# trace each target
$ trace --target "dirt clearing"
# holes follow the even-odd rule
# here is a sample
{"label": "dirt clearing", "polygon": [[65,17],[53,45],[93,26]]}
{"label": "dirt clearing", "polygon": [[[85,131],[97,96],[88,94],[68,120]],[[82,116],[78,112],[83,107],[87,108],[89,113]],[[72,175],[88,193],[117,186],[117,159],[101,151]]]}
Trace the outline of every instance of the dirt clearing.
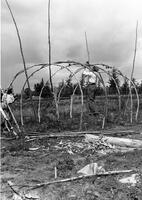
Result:
{"label": "dirt clearing", "polygon": [[[127,199],[138,200],[142,199],[142,180],[141,176],[142,162],[142,150],[123,151],[117,150],[117,152],[115,147],[102,145],[94,146],[85,143],[84,137],[46,138],[47,137],[39,138],[30,137],[25,140],[18,141],[14,140],[2,140],[1,161],[1,195],[2,199],[17,199],[22,197],[16,194],[24,195],[24,199],[38,199],[42,200],[49,199],[65,199],[63,200],[72,199],[86,199],[90,200],[99,199]],[[72,181],[65,183],[61,183],[53,184],[32,190],[29,188],[38,184],[61,179],[69,178],[78,176],[78,170],[91,163],[97,163],[104,166],[105,171],[127,170],[134,169],[138,171],[130,173],[97,177],[84,178],[80,180]],[[131,127],[132,130],[138,132],[137,134],[127,134],[127,138],[136,138],[141,140],[142,138],[140,133],[141,127],[137,126],[138,127]],[[136,183],[132,184],[131,182],[125,183],[120,182],[121,179],[133,176],[133,174],[136,174]],[[117,132],[125,129],[117,126]],[[12,186],[17,193],[17,194],[10,188],[9,181]],[[55,179],[55,166],[57,170],[57,179]],[[112,130],[108,130],[108,132],[116,132],[116,128]],[[125,127],[127,131],[130,127]]]}

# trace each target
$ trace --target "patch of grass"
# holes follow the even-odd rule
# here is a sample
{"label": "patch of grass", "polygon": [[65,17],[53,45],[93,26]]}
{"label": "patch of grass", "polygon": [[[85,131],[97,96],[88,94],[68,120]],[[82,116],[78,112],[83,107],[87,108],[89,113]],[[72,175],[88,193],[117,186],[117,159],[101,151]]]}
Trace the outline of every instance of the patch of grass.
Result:
{"label": "patch of grass", "polygon": [[[55,105],[53,101],[43,100],[41,102],[41,121],[40,125],[37,121],[35,124],[32,108],[29,101],[25,101],[23,104],[23,108],[24,126],[25,129],[28,130],[28,128],[33,129],[36,131],[46,131],[50,129],[53,129],[58,131],[61,130],[79,130],[80,125],[80,121],[81,107],[80,99],[75,99],[74,102],[73,106],[72,119],[70,117],[70,99],[65,99],[60,101],[59,108],[59,112],[60,118],[58,121],[56,114],[56,110]],[[125,110],[127,98],[122,96],[121,112],[119,112],[118,105],[118,98],[117,96],[113,96],[113,98],[108,98],[108,115],[105,122],[105,128],[112,127],[116,125],[125,125],[125,123],[129,123],[130,121],[130,114],[128,109],[127,108],[125,113]],[[82,130],[86,130],[90,129],[96,130],[101,129],[102,124],[102,120],[100,116],[99,115],[95,116],[93,114],[91,116],[87,107],[86,100],[84,100],[83,118],[82,129]],[[99,113],[104,114],[105,102],[105,101],[104,97],[100,97],[96,99],[94,104],[95,112]],[[12,105],[12,109],[17,120],[20,125],[20,113],[19,106],[18,102],[14,102],[16,103]],[[138,118],[138,122],[142,122],[142,111],[141,106],[140,107],[140,109]],[[134,112],[133,117],[135,123],[135,111],[137,102],[134,99]],[[34,101],[34,104],[37,111],[38,108],[38,101]],[[142,99],[140,99],[140,105],[141,105],[142,101]]]}

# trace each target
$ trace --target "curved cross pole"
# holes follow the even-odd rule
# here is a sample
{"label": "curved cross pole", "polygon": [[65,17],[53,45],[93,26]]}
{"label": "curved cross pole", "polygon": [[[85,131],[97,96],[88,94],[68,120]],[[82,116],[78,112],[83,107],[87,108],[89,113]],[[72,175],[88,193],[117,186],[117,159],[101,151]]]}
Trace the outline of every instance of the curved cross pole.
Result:
{"label": "curved cross pole", "polygon": [[[24,122],[23,124],[23,118],[22,105],[22,94],[24,90],[24,88],[26,84],[27,81],[26,80],[22,88],[21,93],[20,106],[21,119],[21,123],[23,126]],[[42,67],[41,67],[30,74],[28,78],[29,79],[36,73],[48,66],[48,64],[42,64]],[[28,68],[29,69],[30,69],[34,67],[37,67],[39,65],[34,65]],[[20,74],[24,72],[21,72],[24,70],[20,71]],[[57,73],[56,71],[55,74]],[[39,111],[37,112],[39,113]],[[38,115],[39,118],[39,114]]]}
{"label": "curved cross pole", "polygon": [[[24,84],[21,91],[20,105],[20,112],[21,120],[21,124],[24,125],[23,118],[22,104],[22,96],[24,89],[25,86],[27,82],[27,79],[24,83]],[[46,66],[46,64],[44,65],[39,69],[38,69],[29,75],[28,78],[29,79],[37,72],[45,68]]]}
{"label": "curved cross pole", "polygon": [[[73,65],[79,65],[83,66],[83,70],[84,68],[88,68],[89,70],[91,69],[87,66],[80,63],[72,62],[72,60],[70,64],[68,60],[67,64],[68,62],[70,65],[70,66]],[[29,76],[29,78],[35,74],[33,73],[35,73],[48,66],[48,64],[43,64],[43,66],[39,69],[38,69]],[[39,65],[32,65],[34,66],[30,66],[28,69],[28,70],[34,67],[37,67]],[[69,66],[62,66],[62,69],[69,67]],[[100,80],[102,83],[104,87],[105,87],[105,86],[102,80],[104,79]],[[59,64],[63,63],[61,62],[57,62],[57,63],[59,67]],[[22,118],[24,117],[21,117],[21,120],[21,121],[23,125],[23,121]],[[21,72],[16,74],[21,74],[23,71],[24,70],[20,71]],[[96,75],[96,74],[93,70],[92,72]],[[22,108],[21,110],[21,116],[22,116]],[[38,108],[38,113],[39,113],[39,109]],[[41,93],[42,95],[42,91],[41,89]],[[40,94],[39,98],[40,100],[40,96],[41,96]],[[67,63],[65,62],[64,62],[65,64]],[[101,78],[99,77],[98,77],[99,79]],[[70,72],[72,73],[71,70]],[[40,116],[39,114],[37,115]],[[17,77],[16,75],[15,77]],[[80,72],[80,69],[79,70]],[[24,87],[23,88],[24,90]],[[22,101],[22,98],[21,99]],[[22,106],[22,103],[21,104]],[[40,106],[40,103],[39,104]]]}
{"label": "curved cross pole", "polygon": [[[84,100],[83,93],[80,83],[76,77],[75,74],[76,73],[72,74],[72,77],[73,75],[78,83],[80,89],[81,95],[81,110],[80,121],[80,125],[79,129],[81,132],[82,128],[83,116],[83,112]],[[71,74],[71,70],[67,68],[65,68],[69,71],[70,71]]]}
{"label": "curved cross pole", "polygon": [[[21,119],[21,123],[23,126],[24,122],[23,124],[23,118],[22,105],[22,94],[24,90],[25,84],[26,86],[26,80],[22,88],[21,93],[20,106]],[[42,64],[44,65],[40,68],[36,70],[32,73],[29,75],[28,79],[29,79],[36,73],[48,66],[47,64]],[[40,117],[39,112],[40,112],[38,108],[38,113],[39,123],[40,121]],[[60,70],[58,70],[51,76],[53,76]],[[41,96],[40,94],[39,99],[40,101]]]}
{"label": "curved cross pole", "polygon": [[[58,101],[57,103],[57,98],[55,96],[57,94],[54,93],[54,97],[56,108],[56,113],[59,120],[59,114],[58,105],[59,99],[58,97]],[[82,125],[82,119],[83,113],[82,115],[83,111],[83,93],[81,87],[82,86],[79,86],[80,88],[82,99],[82,105],[81,116],[80,125],[81,123],[80,128]],[[39,97],[39,102],[38,111],[39,115],[38,113],[39,119],[39,123],[40,121],[40,101],[43,89],[44,89],[45,85],[44,85],[41,90]],[[61,70],[63,69],[67,69],[71,74],[72,72],[69,68],[68,70],[68,66],[63,66],[61,67],[60,65],[61,69],[57,70],[56,73],[55,72],[52,76],[52,77],[56,75],[55,74]],[[73,75],[79,84],[80,84],[78,80],[75,76],[76,75]]]}
{"label": "curved cross pole", "polygon": [[[84,70],[84,68],[87,68],[90,69],[89,67],[87,67],[86,65],[82,67],[81,67],[75,71],[74,73],[71,75],[74,76],[75,74],[79,73],[81,70]],[[105,90],[106,89],[104,84],[103,79],[101,80],[101,78],[99,77],[99,75],[94,72],[94,71],[92,71],[95,76],[98,77],[99,80],[100,80],[100,82],[102,82],[103,85]],[[71,104],[70,107],[72,109],[72,103],[73,103],[73,99],[71,99]],[[81,90],[81,86],[80,83],[78,82],[79,83],[80,91],[83,91]],[[70,116],[72,116],[72,110],[70,110]],[[83,105],[82,105],[82,109],[83,109]],[[82,97],[83,97],[83,94],[82,94]],[[83,102],[83,99],[82,99],[82,102]],[[83,113],[83,112],[80,112]],[[106,114],[105,117],[106,117]],[[81,65],[82,66],[82,65]],[[68,67],[68,66],[67,66]],[[83,104],[83,103],[82,103]],[[82,115],[83,116],[83,115]]]}
{"label": "curved cross pole", "polygon": [[[138,102],[140,102],[139,97],[136,86],[135,85],[128,77],[124,76],[120,70],[116,69],[118,71],[116,71],[118,75],[123,76],[121,77],[126,78],[130,83],[131,81],[131,83],[133,86],[136,94],[137,100],[137,106],[135,118],[136,122],[138,120],[139,106],[140,103]],[[105,64],[98,64],[96,65],[100,65],[106,68],[107,69],[113,69],[113,67]],[[130,92],[130,97],[132,100],[132,95]],[[129,85],[129,92],[131,88],[130,87]],[[133,101],[130,102],[133,104]]]}
{"label": "curved cross pole", "polygon": [[[23,73],[24,73],[24,70],[21,70],[17,73],[16,74],[13,78],[8,87],[9,88],[13,85],[14,81],[18,78],[17,77]],[[28,70],[29,70],[35,67],[41,66],[41,67],[46,64],[35,64],[37,65],[33,65],[25,68]]]}
{"label": "curved cross pole", "polygon": [[70,118],[72,118],[72,114],[73,106],[73,100],[76,90],[79,85],[80,84],[77,84],[73,91],[73,95],[72,93],[71,97],[70,110]]}
{"label": "curved cross pole", "polygon": [[116,86],[117,91],[118,95],[119,107],[119,111],[121,111],[121,96],[120,91],[118,85],[116,81],[110,73],[110,72],[107,71],[99,67],[99,69],[103,71],[105,73],[111,78],[112,78]]}
{"label": "curved cross pole", "polygon": [[[137,100],[137,106],[135,118],[136,122],[138,120],[139,108],[139,106],[140,102],[139,97],[136,86],[135,85],[128,77],[124,76],[120,70],[116,69],[118,71],[116,71],[118,75],[123,76],[121,77],[126,78],[130,83],[131,81],[131,83],[133,86],[136,94]],[[113,67],[103,64],[99,64],[97,65],[101,65],[107,68],[108,69],[112,69]],[[132,100],[132,95],[130,92],[130,97]],[[130,87],[129,85],[129,92],[131,88]],[[130,102],[133,103],[133,102],[134,101]]]}
{"label": "curved cross pole", "polygon": [[[56,107],[56,112],[58,120],[59,120],[59,106],[58,105],[59,101],[59,97],[58,96],[58,100],[55,93],[53,90],[54,95],[54,99]],[[39,95],[39,101],[38,110],[39,124],[40,122],[40,107],[41,97],[44,87],[46,86],[44,85],[41,90],[40,94]],[[57,74],[60,70],[65,69],[69,66],[54,65],[54,67],[60,67],[60,69],[55,72],[52,76],[52,77],[56,75],[56,72]]]}
{"label": "curved cross pole", "polygon": [[[29,79],[32,75],[33,77],[33,74],[48,66],[48,64],[42,64],[45,66],[43,66],[39,69],[38,69],[32,73],[29,77]],[[87,67],[83,65],[79,63],[78,64],[82,65],[80,66],[84,66],[80,69],[76,70],[76,72],[74,73],[76,73],[85,68]],[[69,66],[62,66],[62,68],[60,65],[61,69],[62,69],[66,68],[67,70],[67,67],[69,67]],[[32,68],[38,65],[34,65],[34,66],[29,67],[30,70]],[[81,92],[82,96],[82,103],[83,101],[83,92]],[[72,63],[71,62],[70,66],[75,64],[76,66],[76,63]],[[68,69],[68,71],[70,71],[71,74],[73,72]],[[82,109],[83,107],[83,102],[82,104]],[[22,121],[22,125],[23,124],[23,120],[20,121]],[[39,113],[39,109],[38,108],[38,113]],[[22,110],[21,108],[21,112],[22,113]],[[81,85],[80,88],[81,90]],[[24,91],[24,86],[23,89]],[[39,114],[37,115],[40,116]],[[81,113],[83,113],[82,111]],[[23,115],[21,114],[21,116]],[[81,122],[80,124],[82,124]],[[58,66],[59,68],[59,65]],[[73,75],[74,77],[74,74]],[[42,91],[41,92],[42,94]],[[40,97],[39,98],[40,100]],[[21,104],[22,106],[22,103]],[[40,106],[40,103],[39,104]],[[22,116],[21,118],[22,119]]]}
{"label": "curved cross pole", "polygon": [[[116,85],[117,90],[119,98],[119,111],[121,107],[121,96],[119,88],[115,80],[110,73],[106,70],[102,68],[103,67],[105,67],[107,69],[112,69],[113,67],[103,64],[83,64],[78,62],[72,61],[60,61],[58,62],[54,62],[52,65],[56,67],[60,67],[60,69],[56,71],[53,75],[53,76],[60,71],[60,70],[65,69],[69,71],[72,77],[74,76],[82,70],[87,68],[90,71],[94,73],[94,75],[98,77],[103,86],[105,91],[105,94],[106,102],[109,102],[108,101],[107,97],[107,93],[105,85],[103,78],[101,74],[102,72],[106,74],[113,79]],[[41,67],[32,73],[29,75],[28,79],[32,77],[33,75],[46,67],[49,67],[49,64],[47,63],[43,64],[38,64],[27,67],[27,70],[29,70],[36,67]],[[137,106],[136,117],[136,121],[137,121],[139,109],[139,98],[137,90],[133,82],[131,82],[134,87],[136,93],[137,99]],[[23,73],[24,73],[24,70],[20,70],[15,76],[10,84],[11,86],[16,79],[16,78]],[[58,100],[57,98],[56,100],[54,96],[56,106],[57,108],[57,104],[59,104],[61,92],[62,92],[63,88],[61,88],[61,90],[58,95]],[[21,92],[21,96],[20,107],[22,111],[22,95],[22,94],[27,81],[26,79],[26,82],[25,82]],[[73,73],[69,68],[72,66],[74,66],[78,67],[79,65],[79,69],[78,69]],[[126,77],[118,70],[117,69],[117,74],[123,77]],[[40,114],[39,116],[40,110],[39,112],[40,102],[40,94],[39,98],[38,115],[39,119]],[[94,72],[91,67],[95,67],[99,70],[96,72]],[[107,103],[106,104],[105,107],[105,112],[107,117]],[[21,121],[23,125],[22,117],[22,112],[21,113]],[[70,109],[70,116],[72,115],[72,111]],[[72,98],[71,100],[71,104],[73,103],[73,99]],[[68,66],[64,66],[63,64],[68,64]],[[81,86],[79,86],[80,88],[80,92],[81,90]],[[130,81],[127,77],[125,78]],[[59,118],[59,114],[57,111],[58,116]],[[81,91],[81,96],[83,95]],[[83,96],[82,98],[82,103],[83,101]],[[42,88],[41,95],[43,90]],[[78,83],[78,79],[76,79],[77,81]],[[102,66],[102,67],[100,67],[98,66]],[[75,93],[74,91],[73,95]],[[58,108],[55,109],[58,110]],[[70,108],[72,107],[71,105]],[[43,87],[45,87],[44,85]],[[73,98],[73,96],[71,97]],[[40,122],[40,119],[39,120]]]}
{"label": "curved cross pole", "polygon": [[[40,111],[40,109],[41,105],[40,107],[41,103],[41,97],[43,90],[47,84],[43,85],[43,87],[41,89],[39,96],[38,110],[38,114],[39,124],[41,122]],[[59,118],[59,113],[57,101],[56,95],[55,94],[53,89],[53,93],[54,97],[53,95],[56,107],[56,110],[57,118]],[[62,69],[58,69],[56,72],[51,75],[51,79],[52,78]],[[48,82],[50,79],[47,80],[47,81]]]}
{"label": "curved cross pole", "polygon": [[[139,110],[139,106],[140,102],[139,97],[135,84],[132,82],[134,81],[132,81],[127,77],[122,74],[121,71],[117,71],[118,74],[124,78],[126,78],[130,83],[131,81],[131,83],[133,86],[136,94],[137,100],[137,107],[135,117],[136,123],[138,119]],[[129,87],[129,92],[131,89],[129,85]],[[130,102],[133,103],[133,102],[134,101]],[[131,96],[132,94],[130,93]],[[132,96],[131,97],[132,100]]]}
{"label": "curved cross pole", "polygon": [[[73,76],[78,73],[82,70],[85,70],[83,69],[88,68],[90,70],[89,66],[83,65],[81,65],[81,67],[75,71],[72,75]],[[83,115],[83,95],[81,87],[80,82],[78,82],[80,88],[81,94],[82,92],[81,98],[82,96],[82,107],[81,118],[82,120]],[[106,89],[102,78],[102,81],[98,74],[95,73],[97,72],[92,71],[95,76],[98,77],[99,81],[100,79],[100,83],[101,81],[104,87],[104,89]],[[72,109],[72,105],[73,101],[71,98],[71,103],[70,108]],[[82,121],[81,119],[80,122],[80,130],[81,128]],[[72,116],[72,111],[71,109],[70,112],[70,116]],[[105,117],[106,119],[106,114]]]}
{"label": "curved cross pole", "polygon": [[[71,64],[77,65],[78,64],[82,66],[85,66],[85,64],[83,64],[73,61],[60,61],[56,62],[53,62],[52,65],[53,65],[68,64],[66,63],[70,64],[73,63]],[[29,70],[36,67],[41,66],[41,67],[45,65],[49,66],[48,65],[50,64],[46,63],[41,63],[33,65],[25,68],[28,70]],[[8,87],[9,88],[13,83],[15,81],[17,77],[23,73],[24,73],[24,70],[20,70],[14,77],[10,83]],[[114,68],[110,66],[102,63],[103,64],[97,63],[95,64],[91,65],[93,66],[98,65],[108,68],[106,69],[111,69]]]}

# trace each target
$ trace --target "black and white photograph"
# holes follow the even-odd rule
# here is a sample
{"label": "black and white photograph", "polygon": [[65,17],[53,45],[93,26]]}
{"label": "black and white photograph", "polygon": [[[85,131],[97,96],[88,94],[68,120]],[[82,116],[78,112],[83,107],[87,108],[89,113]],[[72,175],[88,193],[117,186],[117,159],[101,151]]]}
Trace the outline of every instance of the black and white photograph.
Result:
{"label": "black and white photograph", "polygon": [[0,123],[1,127],[0,144],[0,200],[7,200],[135,200],[142,200],[142,0],[1,0],[1,21],[0,25],[1,35],[1,60],[0,87],[1,97],[0,112],[1,118]]}

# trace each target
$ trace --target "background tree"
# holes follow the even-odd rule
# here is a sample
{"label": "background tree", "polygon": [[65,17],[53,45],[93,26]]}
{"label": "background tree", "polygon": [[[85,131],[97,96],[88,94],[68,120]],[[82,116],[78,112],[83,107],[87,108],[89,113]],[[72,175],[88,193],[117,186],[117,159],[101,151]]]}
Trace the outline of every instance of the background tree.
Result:
{"label": "background tree", "polygon": [[32,94],[32,90],[31,92],[29,88],[25,88],[24,93],[25,100],[26,99],[30,97],[30,91]]}
{"label": "background tree", "polygon": [[64,97],[70,97],[72,95],[74,87],[73,89],[73,85],[71,81],[71,80],[70,76],[66,81],[66,85],[65,85],[63,93],[64,95]]}
{"label": "background tree", "polygon": [[70,97],[72,95],[74,88],[74,86],[71,81],[71,80],[70,76],[66,81],[64,84],[64,81],[60,82],[58,86],[58,93],[60,91],[63,86],[64,86],[64,87],[61,93],[61,97]]}
{"label": "background tree", "polygon": [[124,94],[128,94],[129,92],[129,84],[127,79],[125,77],[124,82],[121,87],[121,93]]}
{"label": "background tree", "polygon": [[100,95],[104,94],[104,90],[101,86],[101,84],[99,80],[98,79],[98,84],[96,86],[95,90],[95,94],[96,96],[100,96]]}
{"label": "background tree", "polygon": [[[138,91],[138,84],[135,78],[133,76],[132,81]],[[132,90],[132,94],[135,94],[135,90],[133,85],[131,85]]]}
{"label": "background tree", "polygon": [[49,98],[53,96],[53,92],[52,94],[50,87],[49,82],[46,82],[45,87],[43,89],[41,97],[45,98]]}
{"label": "background tree", "polygon": [[141,82],[138,86],[138,93],[141,94],[142,94],[142,80]]}
{"label": "background tree", "polygon": [[[43,78],[42,78],[40,83],[36,83],[34,86],[34,94],[35,96],[39,96],[41,91],[42,90],[42,92],[41,97],[45,98],[52,97],[52,93],[48,82],[47,81],[45,85],[44,82]],[[44,86],[44,88],[42,87]],[[43,88],[43,91],[42,89]]]}
{"label": "background tree", "polygon": [[39,95],[44,84],[44,82],[43,78],[42,78],[40,83],[38,83],[34,84],[34,94],[35,96],[39,96]]}
{"label": "background tree", "polygon": [[[61,82],[60,81],[57,88],[58,90],[57,96],[58,95],[61,89],[64,85],[64,81],[63,79]],[[61,95],[62,97],[62,94]]]}

